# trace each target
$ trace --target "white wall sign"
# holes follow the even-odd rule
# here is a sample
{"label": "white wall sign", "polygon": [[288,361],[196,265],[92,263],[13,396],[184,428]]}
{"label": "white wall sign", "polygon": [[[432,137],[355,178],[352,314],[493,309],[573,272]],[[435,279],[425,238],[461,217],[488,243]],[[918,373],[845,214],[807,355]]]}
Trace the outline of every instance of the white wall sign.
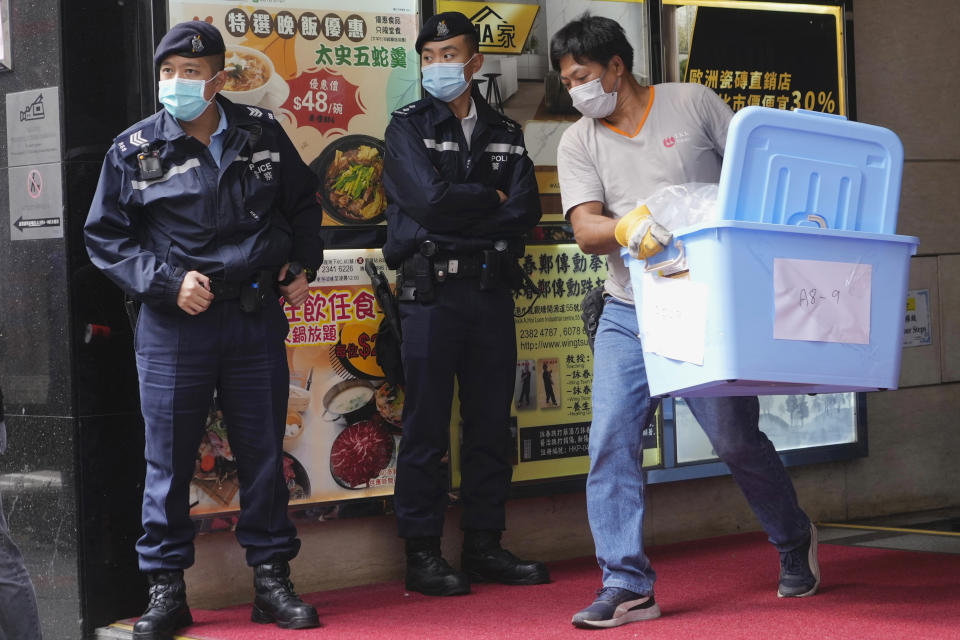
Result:
{"label": "white wall sign", "polygon": [[872,265],[865,264],[775,258],[774,263],[774,338],[778,339],[865,344],[870,343],[870,317]]}
{"label": "white wall sign", "polygon": [[8,172],[9,210],[10,237],[12,241],[62,238],[64,234],[63,225],[62,169],[60,162],[26,167],[9,167]]}
{"label": "white wall sign", "polygon": [[6,94],[7,151],[8,165],[13,167],[57,162],[61,162],[60,117],[59,92],[57,86],[21,92]]}
{"label": "white wall sign", "polygon": [[929,290],[908,290],[907,294],[906,313],[904,326],[903,347],[912,347],[928,345],[932,344],[932,337],[929,298]]}

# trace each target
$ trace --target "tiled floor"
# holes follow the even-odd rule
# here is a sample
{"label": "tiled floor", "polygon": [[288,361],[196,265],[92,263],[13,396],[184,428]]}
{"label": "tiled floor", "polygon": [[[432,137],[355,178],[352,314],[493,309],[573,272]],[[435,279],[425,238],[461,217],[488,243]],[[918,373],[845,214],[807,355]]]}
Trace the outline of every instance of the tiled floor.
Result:
{"label": "tiled floor", "polygon": [[818,523],[819,539],[821,543],[943,553],[960,554],[960,507],[949,508],[844,522]]}

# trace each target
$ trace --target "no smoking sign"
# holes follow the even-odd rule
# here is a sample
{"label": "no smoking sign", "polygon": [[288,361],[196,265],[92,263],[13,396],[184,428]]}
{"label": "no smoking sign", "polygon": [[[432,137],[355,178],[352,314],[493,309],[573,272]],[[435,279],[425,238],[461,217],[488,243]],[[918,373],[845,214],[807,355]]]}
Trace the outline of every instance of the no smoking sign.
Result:
{"label": "no smoking sign", "polygon": [[31,169],[27,178],[27,186],[28,194],[31,198],[36,199],[40,197],[42,190],[43,179],[41,173],[36,169]]}
{"label": "no smoking sign", "polygon": [[12,167],[8,168],[10,238],[14,241],[62,238],[64,234],[63,222],[62,171],[60,163],[51,163],[20,167]]}

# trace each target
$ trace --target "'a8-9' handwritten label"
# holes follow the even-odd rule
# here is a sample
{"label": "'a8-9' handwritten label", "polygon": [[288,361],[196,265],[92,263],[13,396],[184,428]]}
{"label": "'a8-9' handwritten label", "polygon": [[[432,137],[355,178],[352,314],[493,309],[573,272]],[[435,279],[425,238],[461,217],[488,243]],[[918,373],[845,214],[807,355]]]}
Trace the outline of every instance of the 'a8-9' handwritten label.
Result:
{"label": "'a8-9' handwritten label", "polygon": [[872,265],[866,264],[775,258],[774,263],[774,339],[870,344],[870,313],[872,278]]}
{"label": "'a8-9' handwritten label", "polygon": [[[819,290],[815,288],[808,289],[804,288],[800,290],[799,303],[801,307],[814,307],[829,299],[817,291]],[[830,293],[830,297],[836,304],[840,303],[840,289],[833,289]]]}

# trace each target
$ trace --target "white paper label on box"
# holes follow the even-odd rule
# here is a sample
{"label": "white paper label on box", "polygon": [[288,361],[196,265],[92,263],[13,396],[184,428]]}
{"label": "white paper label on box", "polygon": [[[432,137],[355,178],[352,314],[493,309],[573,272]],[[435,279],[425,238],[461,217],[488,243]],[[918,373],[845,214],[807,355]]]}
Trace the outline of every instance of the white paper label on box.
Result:
{"label": "white paper label on box", "polygon": [[706,283],[680,279],[662,278],[647,273],[644,277],[641,307],[643,349],[668,358],[703,365],[706,326],[707,288]]}
{"label": "white paper label on box", "polygon": [[870,343],[870,320],[872,265],[865,264],[775,258],[774,263],[774,338],[779,339],[864,344]]}

